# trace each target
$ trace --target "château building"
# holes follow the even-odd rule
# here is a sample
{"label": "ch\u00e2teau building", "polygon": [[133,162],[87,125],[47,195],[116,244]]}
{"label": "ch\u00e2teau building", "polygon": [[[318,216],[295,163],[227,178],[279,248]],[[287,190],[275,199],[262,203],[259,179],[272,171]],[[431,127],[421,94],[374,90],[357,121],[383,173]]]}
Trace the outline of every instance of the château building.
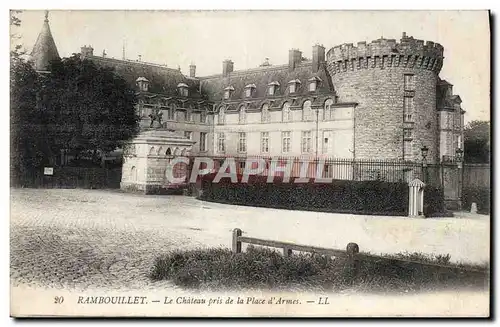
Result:
{"label": "ch\u00e2teau building", "polygon": [[[321,157],[355,159],[385,159],[421,161],[421,147],[428,147],[427,162],[434,163],[452,159],[457,148],[463,148],[464,113],[459,96],[453,94],[452,85],[438,76],[444,63],[443,46],[437,43],[415,39],[404,34],[400,40],[382,38],[374,41],[343,44],[328,49],[318,44],[312,46],[309,59],[304,58],[302,50],[290,49],[288,63],[272,66],[267,59],[258,67],[237,71],[237,64],[228,59],[222,61],[220,74],[197,77],[195,64],[190,64],[188,76],[180,70],[138,60],[109,58],[106,54],[96,55],[92,46],[84,46],[79,50],[82,57],[98,65],[113,67],[115,71],[136,88],[138,99],[137,112],[141,119],[142,134],[124,152],[123,186],[135,185],[142,190],[154,185],[163,185],[166,162],[173,156],[184,155],[196,156],[269,157],[283,156],[316,158]],[[58,53],[46,18],[33,51],[33,61],[37,71],[46,71],[49,63]]]}

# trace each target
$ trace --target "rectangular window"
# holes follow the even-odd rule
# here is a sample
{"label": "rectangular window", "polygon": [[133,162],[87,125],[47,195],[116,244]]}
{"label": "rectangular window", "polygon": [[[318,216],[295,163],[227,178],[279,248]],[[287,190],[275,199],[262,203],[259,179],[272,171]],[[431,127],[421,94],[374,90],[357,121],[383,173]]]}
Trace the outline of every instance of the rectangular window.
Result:
{"label": "rectangular window", "polygon": [[404,143],[404,159],[407,160],[413,160],[413,156],[412,141],[410,140],[405,140]]}
{"label": "rectangular window", "polygon": [[237,173],[239,174],[243,174],[244,170],[246,165],[244,164],[247,162],[243,161],[238,161],[237,164]]}
{"label": "rectangular window", "polygon": [[175,112],[173,108],[169,108],[168,111],[167,119],[170,120],[174,120],[174,114]]}
{"label": "rectangular window", "polygon": [[328,150],[332,147],[331,146],[332,142],[331,135],[332,132],[330,131],[323,131],[323,136],[322,149],[322,153],[325,154],[331,151]]}
{"label": "rectangular window", "polygon": [[404,77],[404,90],[407,91],[415,91],[415,80],[414,75],[410,74],[405,74]]}
{"label": "rectangular window", "polygon": [[289,86],[289,93],[295,93],[296,89],[296,87],[295,83],[291,83]]}
{"label": "rectangular window", "polygon": [[186,120],[190,122],[193,121],[193,116],[191,110],[187,110],[186,113]]}
{"label": "rectangular window", "polygon": [[225,134],[223,133],[218,133],[217,146],[217,151],[220,153],[224,153],[225,151]]}
{"label": "rectangular window", "polygon": [[403,130],[404,136],[404,138],[407,139],[411,139],[412,137],[412,130],[410,129],[405,129]]}
{"label": "rectangular window", "polygon": [[204,111],[200,113],[200,123],[206,123],[206,117],[207,119],[206,111],[205,113]]}
{"label": "rectangular window", "polygon": [[246,122],[246,112],[244,108],[241,108],[239,112],[238,123],[241,124],[245,124]]}
{"label": "rectangular window", "polygon": [[261,152],[264,153],[268,153],[269,151],[269,132],[262,132],[261,135]]}
{"label": "rectangular window", "polygon": [[291,149],[291,132],[289,131],[286,131],[282,132],[282,152],[285,153],[289,153]]}
{"label": "rectangular window", "polygon": [[246,133],[244,132],[239,132],[238,147],[238,152],[242,152],[242,153],[246,152]]}
{"label": "rectangular window", "polygon": [[176,121],[180,122],[184,122],[185,120],[186,113],[183,111],[176,111]]}
{"label": "rectangular window", "polygon": [[272,86],[269,86],[268,91],[268,95],[274,95],[275,86],[274,85],[270,85]]}
{"label": "rectangular window", "polygon": [[207,151],[207,133],[205,132],[200,132],[200,141],[199,150],[203,152],[206,151]]}
{"label": "rectangular window", "polygon": [[316,82],[311,82],[309,85],[309,91],[312,92],[316,91]]}
{"label": "rectangular window", "polygon": [[246,88],[245,91],[245,96],[247,97],[251,97],[252,93],[252,88]]}
{"label": "rectangular window", "polygon": [[230,91],[228,90],[227,89],[224,93],[224,99],[229,99],[230,95]]}
{"label": "rectangular window", "polygon": [[302,132],[301,143],[301,147],[302,153],[307,153],[311,152],[312,136],[310,135],[312,135],[311,131],[304,131]]}
{"label": "rectangular window", "polygon": [[190,131],[185,131],[184,134],[184,136],[190,140],[191,140],[192,136],[192,132]]}
{"label": "rectangular window", "polygon": [[404,121],[407,122],[413,122],[414,120],[413,114],[414,110],[414,98],[412,97],[404,97]]}

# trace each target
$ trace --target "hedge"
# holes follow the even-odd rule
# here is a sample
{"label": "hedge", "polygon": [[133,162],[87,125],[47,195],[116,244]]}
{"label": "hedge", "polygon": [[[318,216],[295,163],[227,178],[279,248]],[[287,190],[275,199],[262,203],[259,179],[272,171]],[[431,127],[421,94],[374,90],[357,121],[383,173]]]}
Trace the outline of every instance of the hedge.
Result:
{"label": "hedge", "polygon": [[[406,183],[392,183],[380,181],[361,181],[335,180],[331,183],[294,183],[294,178],[290,178],[290,183],[284,183],[280,178],[276,178],[274,183],[266,183],[267,177],[263,176],[250,176],[249,183],[233,183],[227,178],[221,179],[220,183],[212,183],[214,174],[204,176],[201,183],[203,191],[200,199],[223,203],[279,208],[285,209],[368,214],[393,215],[407,215],[408,209],[408,187]],[[239,175],[237,180],[241,180]]]}

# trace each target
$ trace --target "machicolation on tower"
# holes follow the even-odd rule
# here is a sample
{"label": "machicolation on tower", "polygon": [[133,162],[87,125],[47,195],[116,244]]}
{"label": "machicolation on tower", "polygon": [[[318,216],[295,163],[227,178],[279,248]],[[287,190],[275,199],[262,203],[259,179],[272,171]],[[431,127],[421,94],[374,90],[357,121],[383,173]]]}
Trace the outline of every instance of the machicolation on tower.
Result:
{"label": "machicolation on tower", "polygon": [[334,74],[356,69],[399,67],[432,70],[438,75],[442,67],[444,47],[441,44],[430,41],[419,40],[412,37],[407,37],[405,32],[398,44],[395,39],[385,39],[383,38],[375,40],[370,43],[362,42],[358,42],[356,47],[351,43],[344,44],[331,48],[327,53],[326,57],[330,72]]}

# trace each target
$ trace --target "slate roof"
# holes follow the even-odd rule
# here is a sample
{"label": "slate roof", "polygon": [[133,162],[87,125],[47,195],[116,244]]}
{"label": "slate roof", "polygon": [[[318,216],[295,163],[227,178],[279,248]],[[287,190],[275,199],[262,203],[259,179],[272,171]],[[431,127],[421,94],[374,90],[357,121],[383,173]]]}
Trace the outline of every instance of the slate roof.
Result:
{"label": "slate roof", "polygon": [[152,64],[138,61],[126,60],[122,60],[111,58],[96,56],[87,56],[84,58],[93,61],[96,65],[104,67],[113,67],[117,73],[123,77],[126,81],[132,85],[136,85],[136,81],[141,78],[146,78],[149,82],[149,93],[153,93],[168,96],[180,96],[178,86],[183,84],[187,86],[189,91],[188,99],[204,99],[199,90],[199,83],[198,79],[185,76],[177,69],[169,68],[165,66]]}
{"label": "slate roof", "polygon": [[56,45],[50,29],[48,17],[48,12],[45,13],[45,19],[40,32],[34,46],[32,51],[30,60],[31,60],[36,71],[48,71],[50,62],[60,59]]}
{"label": "slate roof", "polygon": [[[284,96],[302,97],[309,96],[314,93],[309,92],[309,80],[314,77],[318,77],[322,82],[318,84],[316,95],[323,95],[327,94],[331,95],[335,94],[331,79],[324,63],[320,67],[317,73],[312,72],[312,61],[305,61],[300,64],[294,70],[290,71],[288,65],[271,66],[267,66],[240,71],[231,72],[228,76],[217,75],[206,77],[200,77],[201,89],[203,93],[208,95],[209,100],[216,102],[223,100],[224,90],[228,87],[234,87],[230,101],[246,101],[261,98],[274,98]],[[292,94],[288,94],[288,85],[291,80],[300,80],[301,84],[298,87],[296,92]],[[254,84],[256,87],[251,98],[245,97],[245,86]],[[274,96],[268,95],[268,86],[274,82],[279,83]]]}

